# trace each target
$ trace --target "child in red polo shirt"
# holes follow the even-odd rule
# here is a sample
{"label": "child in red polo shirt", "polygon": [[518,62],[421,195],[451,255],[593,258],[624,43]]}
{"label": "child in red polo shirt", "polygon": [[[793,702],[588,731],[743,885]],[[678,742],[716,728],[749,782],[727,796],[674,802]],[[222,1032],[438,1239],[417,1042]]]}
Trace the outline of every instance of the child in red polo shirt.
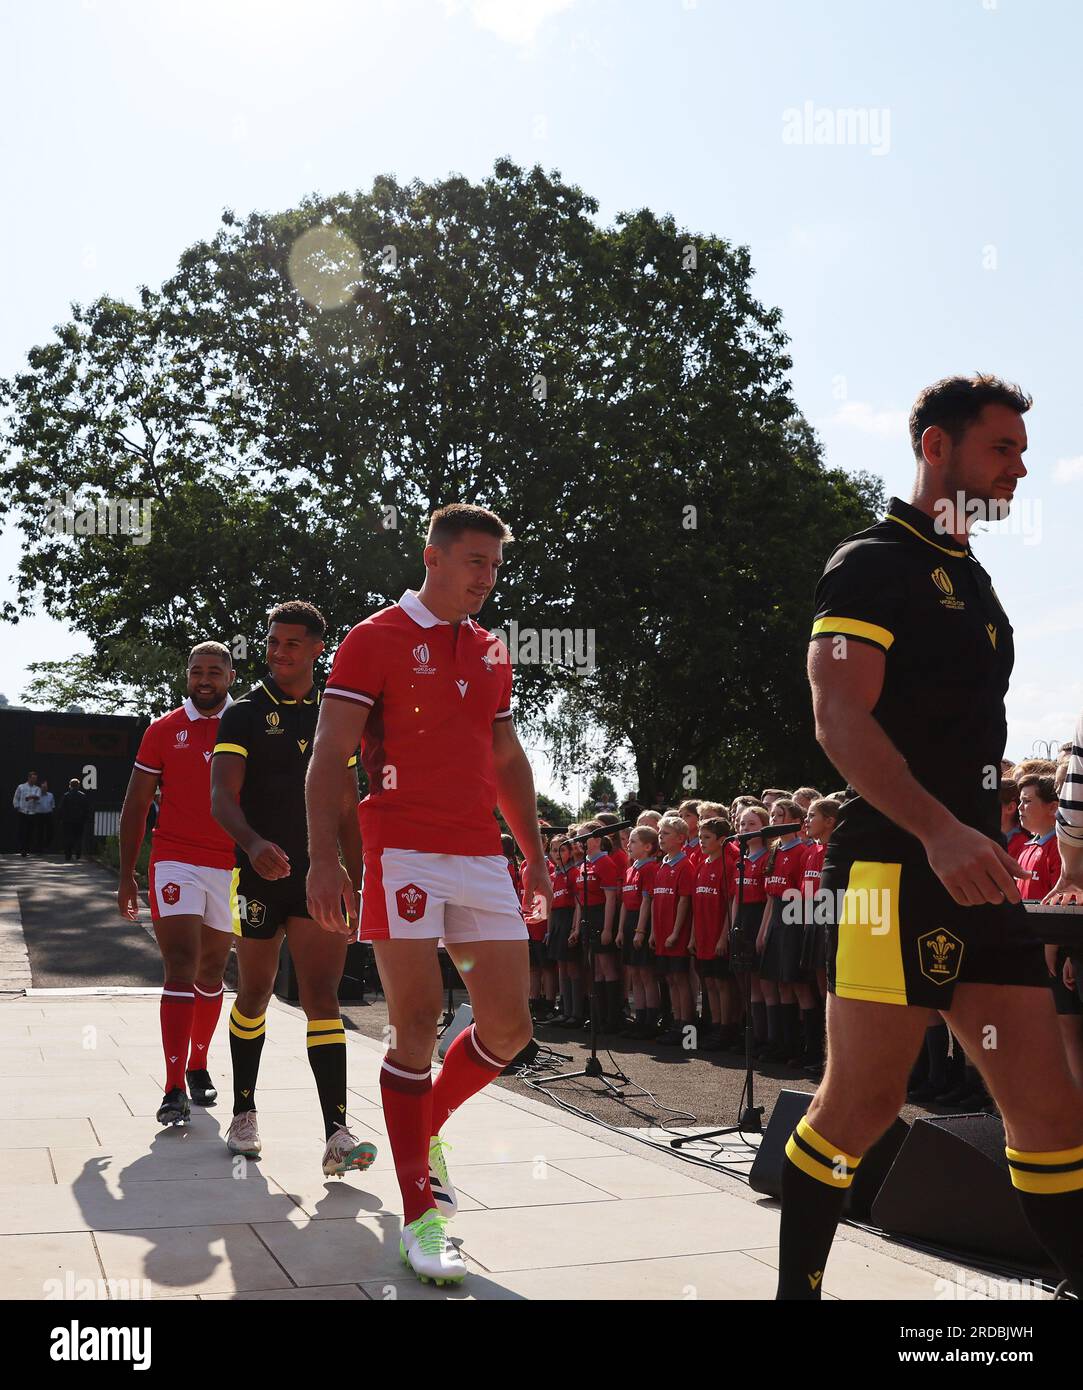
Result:
{"label": "child in red polo shirt", "polygon": [[627,1036],[639,1039],[653,1038],[657,1034],[660,998],[650,941],[651,904],[658,865],[657,861],[658,835],[650,826],[638,826],[630,834],[628,844],[633,859],[628,868],[622,893],[622,904],[616,939],[623,961],[631,972],[635,1020],[625,1031]]}
{"label": "child in red polo shirt", "polygon": [[[735,850],[730,866],[730,920],[729,949],[731,968],[749,972],[749,981],[753,1037],[757,1048],[767,1045],[767,1023],[766,1006],[754,960],[756,939],[762,922],[766,898],[764,875],[768,850],[765,841],[753,833],[769,824],[769,812],[760,805],[746,806],[738,814],[738,833],[754,835],[745,844],[744,870],[742,876],[739,849]],[[742,1040],[734,1044],[735,1050],[744,1051],[744,1044]]]}
{"label": "child in red polo shirt", "polygon": [[[774,840],[769,850],[765,868],[764,884],[767,897],[757,944],[760,961],[759,976],[767,1013],[768,1044],[763,1060],[796,1063],[802,1051],[799,1009],[812,1009],[815,993],[802,972],[803,917],[801,900],[802,868],[807,847],[799,831]],[[770,809],[771,825],[796,824],[803,827],[804,814],[800,806],[789,797],[778,797]]]}
{"label": "child in red polo shirt", "polygon": [[693,926],[690,948],[694,953],[700,978],[704,982],[710,1015],[699,1043],[702,1050],[719,1050],[735,1041],[732,1028],[727,1027],[726,1000],[723,990],[724,979],[729,975],[728,961],[724,954],[724,926],[728,918],[729,867],[723,852],[723,840],[730,832],[728,822],[719,817],[701,820],[698,827],[702,858],[697,869],[693,913]]}
{"label": "child in red polo shirt", "polygon": [[554,892],[546,941],[548,954],[557,972],[560,998],[560,1015],[551,1021],[557,1026],[568,1027],[577,1026],[576,995],[582,993],[580,977],[578,948],[569,942],[573,919],[572,885],[569,877],[575,867],[571,841],[565,837],[555,837],[551,845],[555,866],[552,878]]}
{"label": "child in red polo shirt", "polygon": [[672,1028],[657,1040],[664,1045],[680,1046],[686,1042],[685,1028],[693,1022],[693,1003],[688,977],[690,959],[688,951],[692,920],[692,902],[695,892],[695,871],[685,851],[687,828],[680,815],[664,815],[658,826],[659,844],[664,856],[657,871],[652,898],[652,938],[658,972],[665,976],[674,1023]]}
{"label": "child in red polo shirt", "polygon": [[822,1067],[824,1051],[825,1002],[827,997],[825,912],[818,910],[820,886],[827,843],[834,828],[840,809],[839,804],[830,798],[820,798],[810,803],[805,822],[805,832],[809,840],[802,866],[802,914],[804,925],[802,967],[816,983],[817,993],[813,1007],[808,1013],[802,1012],[802,1029],[805,1039],[805,1069],[816,1075]]}
{"label": "child in red polo shirt", "polygon": [[597,1027],[611,1033],[617,1032],[623,1024],[623,1010],[621,1000],[620,959],[615,940],[615,928],[620,899],[620,884],[617,868],[609,853],[610,841],[602,833],[602,824],[596,820],[584,824],[581,833],[587,833],[586,853],[582,869],[583,899],[580,922],[580,933],[593,955],[594,975],[593,1009],[596,1001],[599,1014],[596,1020]]}

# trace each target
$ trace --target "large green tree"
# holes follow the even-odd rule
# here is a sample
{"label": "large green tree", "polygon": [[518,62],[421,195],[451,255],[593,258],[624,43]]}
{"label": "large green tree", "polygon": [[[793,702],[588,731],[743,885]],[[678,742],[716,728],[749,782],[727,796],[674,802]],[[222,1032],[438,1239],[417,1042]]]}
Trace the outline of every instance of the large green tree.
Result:
{"label": "large green tree", "polygon": [[[573,632],[592,658],[577,669],[515,649],[519,719],[543,726],[568,771],[584,760],[588,729],[609,749],[630,748],[643,796],[676,789],[689,765],[718,781],[815,761],[801,666],[812,582],[830,546],[869,518],[876,486],[824,469],[814,437],[793,404],[781,314],[753,298],[749,252],[643,209],[599,227],[595,201],[557,175],[499,160],[489,178],[402,185],[384,176],[367,192],[312,199],[282,214],[225,215],[215,236],[184,251],[175,276],[130,304],[106,298],[81,306],[0,390],[5,421],[0,476],[0,514],[12,514],[26,539],[10,621],[40,605],[92,639],[90,666],[38,671],[37,694],[87,680],[112,698],[122,686],[149,712],[168,707],[188,645],[209,635],[229,641],[259,670],[258,636],[267,607],[283,597],[310,597],[326,611],[334,636],[421,578],[419,549],[429,511],[455,499],[494,506],[516,531],[500,588],[483,616],[491,628]],[[50,508],[71,489],[82,502],[130,497],[151,502],[150,543],[115,534],[57,535],[44,526]]]}

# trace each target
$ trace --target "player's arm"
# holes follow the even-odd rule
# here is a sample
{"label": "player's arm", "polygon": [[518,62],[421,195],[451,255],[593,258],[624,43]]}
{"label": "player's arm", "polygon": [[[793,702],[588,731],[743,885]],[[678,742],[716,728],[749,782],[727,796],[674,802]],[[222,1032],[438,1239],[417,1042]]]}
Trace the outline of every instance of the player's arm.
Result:
{"label": "player's arm", "polygon": [[339,858],[340,837],[349,784],[354,775],[347,765],[361,741],[370,706],[355,700],[329,697],[326,693],[322,700],[306,782],[306,806],[310,865],[307,882],[308,907],[311,916],[324,929],[345,934],[349,929],[342,912],[342,902],[353,903],[354,890],[350,873]]}
{"label": "player's arm", "polygon": [[290,876],[290,859],[279,846],[257,834],[247,821],[240,804],[240,796],[245,781],[247,753],[243,747],[220,739],[214,750],[211,771],[211,809],[213,818],[245,853],[253,867],[264,879],[275,880]]}
{"label": "player's arm", "polygon": [[338,838],[341,860],[350,879],[353,890],[353,900],[350,916],[356,922],[358,916],[363,867],[363,848],[357,811],[358,803],[357,787],[353,766],[355,759],[351,756],[340,812]]}
{"label": "player's arm", "polygon": [[145,835],[147,815],[159,781],[160,774],[135,766],[132,771],[121,811],[119,830],[119,852],[120,856],[118,894],[118,908],[122,916],[133,921],[139,916],[138,889],[135,877],[135,864]]}
{"label": "player's arm", "polygon": [[523,897],[542,894],[551,906],[552,886],[546,865],[538,818],[536,795],[531,767],[509,716],[497,719],[493,726],[494,768],[498,794],[498,806],[516,842],[523,850],[525,858],[522,877]]}
{"label": "player's arm", "polygon": [[886,665],[885,649],[870,642],[847,638],[840,647],[836,634],[825,633],[809,643],[808,666],[818,742],[835,767],[862,796],[895,823],[921,841],[933,869],[955,901],[963,905],[1021,901],[1015,877],[1021,869],[1005,850],[980,832],[961,823],[913,777],[906,762],[872,714],[882,690]]}

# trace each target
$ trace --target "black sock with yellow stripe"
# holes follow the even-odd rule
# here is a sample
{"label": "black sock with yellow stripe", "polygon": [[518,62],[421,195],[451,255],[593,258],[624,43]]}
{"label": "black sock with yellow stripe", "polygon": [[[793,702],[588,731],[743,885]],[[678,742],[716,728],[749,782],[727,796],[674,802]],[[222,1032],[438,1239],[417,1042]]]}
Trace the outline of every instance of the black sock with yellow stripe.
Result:
{"label": "black sock with yellow stripe", "polygon": [[233,1115],[255,1110],[255,1089],[265,1036],[265,1014],[257,1018],[249,1018],[241,1014],[235,1005],[231,1011],[229,1021],[230,1048],[233,1074],[234,1102]]}
{"label": "black sock with yellow stripe", "polygon": [[815,1131],[803,1117],[787,1143],[782,1176],[782,1203],[777,1300],[820,1300],[824,1269],[849,1187],[861,1157],[845,1154]]}
{"label": "black sock with yellow stripe", "polygon": [[326,1020],[309,1020],[307,1032],[307,1055],[316,1083],[325,1125],[325,1137],[329,1139],[336,1125],[346,1125],[346,1048],[344,1027],[340,1017]]}
{"label": "black sock with yellow stripe", "polygon": [[1083,1298],[1083,1145],[1071,1149],[1042,1152],[1021,1151],[1005,1148],[1010,1172],[1025,1218],[1042,1246],[1056,1263],[1078,1297]]}

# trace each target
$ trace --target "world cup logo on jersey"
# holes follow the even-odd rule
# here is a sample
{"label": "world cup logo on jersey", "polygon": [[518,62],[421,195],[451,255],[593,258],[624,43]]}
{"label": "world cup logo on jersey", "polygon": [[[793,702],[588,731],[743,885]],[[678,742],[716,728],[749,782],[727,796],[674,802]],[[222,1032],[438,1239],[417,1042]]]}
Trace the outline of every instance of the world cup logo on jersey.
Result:
{"label": "world cup logo on jersey", "polygon": [[419,920],[424,914],[427,902],[427,892],[416,885],[411,883],[396,891],[395,896],[398,914],[403,920],[411,922]]}
{"label": "world cup logo on jersey", "polygon": [[412,655],[418,664],[414,668],[415,674],[435,674],[435,667],[429,665],[430,651],[426,643],[420,643],[412,649]]}
{"label": "world cup logo on jersey", "polygon": [[178,731],[177,730],[175,747],[182,748],[186,745],[188,737],[188,731],[183,729]]}

